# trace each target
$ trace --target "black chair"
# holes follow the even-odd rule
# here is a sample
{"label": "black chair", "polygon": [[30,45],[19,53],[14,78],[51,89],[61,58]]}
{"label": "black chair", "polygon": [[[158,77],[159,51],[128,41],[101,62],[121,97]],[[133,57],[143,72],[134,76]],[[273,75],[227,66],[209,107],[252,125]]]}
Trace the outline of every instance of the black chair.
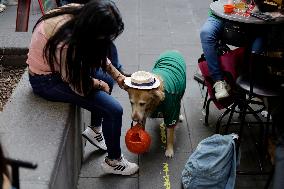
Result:
{"label": "black chair", "polygon": [[[281,86],[284,80],[273,74],[268,69],[269,65],[276,66],[283,65],[284,59],[280,58],[272,58],[272,57],[255,54],[252,54],[251,60],[249,64],[248,72],[243,74],[239,76],[235,84],[246,94],[244,99],[242,99],[242,108],[240,112],[240,124],[239,135],[241,139],[245,127],[249,124],[246,120],[247,113],[253,111],[253,110],[249,105],[254,97],[258,97],[262,99],[278,97],[282,96],[281,95]],[[259,139],[256,143],[257,149],[260,155],[259,166],[259,171],[250,172],[250,174],[261,175],[266,174],[270,175],[266,183],[265,188],[268,188],[272,179],[273,175],[273,165],[271,170],[266,173],[263,169],[263,159],[266,155],[267,144],[269,129],[272,125],[272,135],[275,135],[275,130],[270,120],[271,110],[268,103],[265,103],[268,114],[265,122],[260,120],[261,130]],[[240,174],[247,174],[246,172],[240,172]]]}
{"label": "black chair", "polygon": [[[266,141],[270,124],[271,126],[270,114],[270,110],[264,102],[265,101],[254,100],[255,96],[261,99],[269,97],[275,97],[279,95],[279,91],[275,90],[276,89],[275,85],[271,85],[270,80],[266,80],[264,83],[261,79],[254,81],[254,75],[250,74],[252,73],[254,64],[248,64],[250,65],[248,74],[243,74],[239,76],[236,82],[238,89],[234,93],[234,102],[229,106],[226,109],[219,117],[216,124],[216,133],[220,133],[220,127],[225,126],[225,133],[227,134],[230,126],[235,125],[240,125],[238,133],[240,137],[239,143],[241,144],[242,136],[245,125],[259,125],[261,129],[261,134],[259,137],[259,141],[255,144],[259,146],[266,143],[261,141]],[[265,185],[265,188],[268,188],[272,179],[273,175],[273,166],[270,171],[266,172],[263,170],[261,158],[265,156],[262,150],[260,153],[262,157],[260,158],[261,160],[257,160],[259,163],[259,167],[260,171],[244,171],[238,170],[237,174],[244,175],[270,175]],[[205,125],[209,125],[208,124],[209,107],[210,103],[213,99],[208,98],[208,91],[204,101],[203,108],[206,108]],[[259,113],[267,109],[268,113],[266,120],[264,122],[259,115]],[[253,122],[249,122],[245,119],[248,114],[251,114],[257,120]],[[236,122],[232,122],[232,118],[235,112],[239,114],[240,121]],[[195,80],[204,85],[204,78],[200,77],[199,78],[197,73],[196,75],[194,75]],[[258,60],[264,61],[263,57],[259,57],[259,59],[254,54],[252,59],[255,64]],[[229,117],[225,125],[220,125],[223,119],[227,114]],[[245,59],[248,60],[250,59],[250,53],[248,49],[247,51]],[[225,38],[223,41],[228,44],[230,44],[230,39]],[[253,106],[257,105],[257,110]],[[236,45],[239,46],[240,44]],[[243,45],[246,46],[246,44]]]}
{"label": "black chair", "polygon": [[12,186],[16,189],[20,189],[19,176],[19,170],[20,168],[35,169],[37,168],[37,165],[38,164],[25,161],[14,159],[9,158],[5,158],[8,165],[11,166]]}

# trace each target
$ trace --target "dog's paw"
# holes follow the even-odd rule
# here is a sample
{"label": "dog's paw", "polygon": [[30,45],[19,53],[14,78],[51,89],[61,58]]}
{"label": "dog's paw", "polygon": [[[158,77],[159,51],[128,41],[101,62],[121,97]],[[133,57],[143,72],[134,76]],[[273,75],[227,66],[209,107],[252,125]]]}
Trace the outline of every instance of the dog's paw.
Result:
{"label": "dog's paw", "polygon": [[172,158],[174,154],[173,149],[167,149],[165,153],[165,156],[169,158]]}
{"label": "dog's paw", "polygon": [[179,122],[183,122],[184,118],[182,114],[180,114],[179,117]]}

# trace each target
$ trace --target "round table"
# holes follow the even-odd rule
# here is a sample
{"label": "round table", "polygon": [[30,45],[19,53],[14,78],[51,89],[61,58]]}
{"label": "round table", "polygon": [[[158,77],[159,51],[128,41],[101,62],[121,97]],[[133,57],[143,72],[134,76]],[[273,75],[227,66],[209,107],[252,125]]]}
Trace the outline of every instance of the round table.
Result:
{"label": "round table", "polygon": [[221,0],[213,2],[210,4],[210,8],[212,12],[212,13],[218,17],[228,20],[233,21],[250,24],[279,24],[284,23],[284,17],[280,18],[275,18],[275,19],[271,21],[267,21],[263,20],[250,16],[246,17],[239,15],[235,14],[234,12],[232,13],[224,13],[224,10],[223,5],[227,4],[227,0]]}

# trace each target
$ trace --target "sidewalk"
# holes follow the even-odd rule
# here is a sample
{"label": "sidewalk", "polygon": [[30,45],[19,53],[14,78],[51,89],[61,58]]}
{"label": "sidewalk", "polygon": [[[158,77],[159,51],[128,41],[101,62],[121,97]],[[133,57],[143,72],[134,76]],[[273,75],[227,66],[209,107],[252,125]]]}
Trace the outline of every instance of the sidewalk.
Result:
{"label": "sidewalk", "polygon": [[[199,142],[203,139],[214,134],[215,129],[214,124],[221,112],[211,105],[210,120],[211,126],[206,128],[203,124],[204,120],[204,116],[202,112],[202,105],[203,99],[201,95],[199,86],[195,80],[193,80],[193,75],[197,69],[197,61],[201,54],[201,45],[199,39],[199,29],[207,17],[209,4],[212,1],[186,0],[125,0],[116,2],[121,11],[125,25],[125,30],[116,42],[119,51],[120,59],[124,66],[133,71],[142,70],[151,71],[154,62],[162,51],[173,49],[178,50],[184,55],[187,65],[187,87],[182,104],[182,113],[186,119],[176,128],[175,155],[171,160],[164,157],[164,150],[165,146],[161,141],[163,131],[159,127],[160,121],[153,119],[148,120],[146,128],[149,131],[152,138],[152,144],[149,153],[137,156],[129,153],[125,145],[124,140],[125,132],[130,126],[131,120],[130,116],[131,110],[128,98],[127,93],[117,88],[114,90],[114,94],[122,104],[124,108],[123,129],[121,140],[122,150],[125,156],[131,160],[139,164],[139,172],[133,176],[129,177],[106,175],[101,171],[100,164],[105,155],[95,149],[87,143],[83,165],[79,181],[79,189],[105,188],[128,189],[162,189],[176,189],[181,188],[181,173],[188,158]],[[236,188],[245,189],[245,188],[256,189],[263,188],[266,177],[258,176],[241,176],[237,181]],[[244,164],[246,169],[254,163],[250,161]],[[243,155],[251,156],[252,152],[248,153],[245,149]]]}
{"label": "sidewalk", "polygon": [[[99,151],[87,143],[85,150],[84,159],[79,180],[78,189],[92,189],[96,188],[107,189],[150,189],[158,189],[162,188],[169,189],[176,189],[181,188],[181,173],[188,158],[201,140],[214,134],[214,124],[221,112],[212,105],[209,122],[213,124],[208,127],[203,126],[204,118],[202,111],[203,98],[201,94],[199,84],[192,78],[197,69],[197,60],[202,52],[199,37],[199,29],[206,19],[210,1],[190,0],[124,0],[116,1],[120,10],[125,24],[125,30],[122,34],[115,42],[117,45],[121,62],[129,70],[133,72],[139,70],[143,70],[150,71],[156,58],[164,51],[173,49],[178,50],[184,55],[187,65],[187,88],[182,103],[182,113],[186,119],[176,128],[175,154],[172,159],[165,158],[164,153],[165,144],[160,140],[163,136],[163,131],[159,129],[160,120],[152,119],[148,119],[146,128],[149,132],[152,138],[152,144],[149,152],[138,156],[130,153],[127,149],[124,142],[125,131],[130,127],[131,120],[130,116],[131,110],[127,93],[115,86],[113,94],[121,103],[124,107],[123,126],[123,130],[121,140],[123,154],[130,160],[138,163],[140,168],[138,173],[132,176],[126,176],[104,175],[101,169],[100,164],[106,154]],[[6,11],[0,14],[0,49],[24,49],[28,47],[31,34],[31,30],[36,20],[41,15],[36,5],[37,1],[34,1],[31,10],[29,32],[25,33],[15,33],[15,24],[16,6],[8,7]],[[263,187],[265,182],[266,177],[258,176],[242,176],[237,179],[237,189],[258,189]],[[248,161],[244,165],[250,165],[252,161]],[[88,123],[88,117],[84,122]],[[245,151],[245,155],[250,153]]]}
{"label": "sidewalk", "polygon": [[[202,124],[203,116],[201,112],[202,106],[200,92],[197,84],[193,79],[193,74],[196,70],[197,59],[201,52],[198,29],[201,23],[207,16],[208,4],[202,1],[170,0],[125,0],[121,1],[117,1],[117,5],[121,12],[125,23],[125,30],[116,42],[119,51],[120,59],[123,65],[132,71],[142,70],[151,71],[154,62],[163,51],[173,49],[178,50],[184,55],[187,65],[187,88],[182,105],[182,113],[186,119],[176,128],[175,156],[171,159],[165,158],[164,153],[165,145],[161,140],[161,131],[159,127],[160,121],[153,119],[148,120],[146,129],[150,134],[152,138],[152,144],[149,153],[144,154],[139,156],[131,154],[127,149],[124,142],[125,131],[130,127],[131,119],[130,117],[131,109],[127,93],[117,88],[114,90],[114,94],[122,104],[124,108],[123,125],[123,130],[121,140],[123,154],[131,160],[139,164],[139,172],[133,176],[129,177],[104,175],[100,167],[100,164],[105,155],[87,144],[83,165],[79,181],[79,189],[103,188],[130,189],[138,188],[141,189],[158,189],[163,188],[167,189],[171,188],[176,189],[181,188],[181,172],[189,156],[200,140],[212,134]],[[193,6],[198,4],[198,10],[193,10]],[[204,12],[203,16],[200,12]]]}

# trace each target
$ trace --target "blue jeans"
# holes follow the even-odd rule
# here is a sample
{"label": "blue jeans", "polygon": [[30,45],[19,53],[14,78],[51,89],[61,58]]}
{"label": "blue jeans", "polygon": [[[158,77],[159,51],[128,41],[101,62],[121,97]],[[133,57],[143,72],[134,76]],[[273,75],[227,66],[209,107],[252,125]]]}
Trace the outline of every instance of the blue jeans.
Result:
{"label": "blue jeans", "polygon": [[[71,89],[67,83],[63,82],[59,74],[53,73],[55,74],[29,76],[29,80],[35,94],[36,94],[48,100],[52,101],[69,103],[74,104],[90,111],[92,116],[92,126],[98,126],[102,125],[102,129],[106,144],[107,147],[108,157],[112,159],[118,159],[121,155],[120,141],[122,122],[123,109],[121,105],[115,98],[103,91],[99,90],[93,90],[85,97],[81,96],[77,94]],[[104,72],[99,68],[92,73],[95,78],[105,81],[109,86],[112,91],[114,80],[108,74]],[[118,60],[117,53],[115,45],[112,45],[112,47],[110,59],[112,60],[112,64],[117,68],[121,68],[121,65]]]}
{"label": "blue jeans", "polygon": [[[224,21],[220,19],[213,17],[210,16],[204,24],[201,29],[200,36],[203,52],[205,56],[208,65],[209,71],[211,76],[214,81],[223,80],[224,78],[223,74],[220,68],[217,53],[217,48],[219,44],[219,40],[222,38],[222,34],[224,27]],[[262,37],[258,37],[256,36],[254,41],[252,45],[252,52],[259,53],[261,53],[263,49],[263,39]]]}

